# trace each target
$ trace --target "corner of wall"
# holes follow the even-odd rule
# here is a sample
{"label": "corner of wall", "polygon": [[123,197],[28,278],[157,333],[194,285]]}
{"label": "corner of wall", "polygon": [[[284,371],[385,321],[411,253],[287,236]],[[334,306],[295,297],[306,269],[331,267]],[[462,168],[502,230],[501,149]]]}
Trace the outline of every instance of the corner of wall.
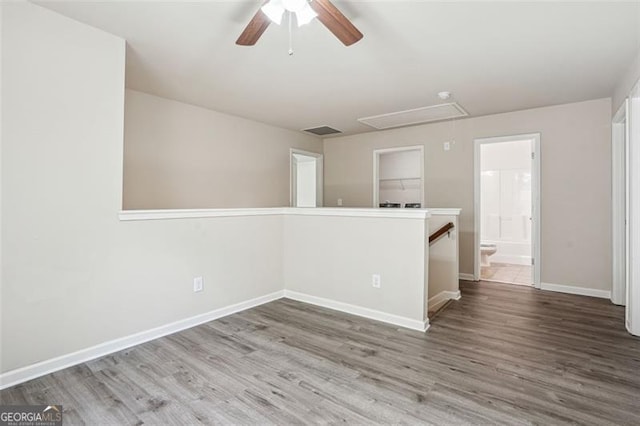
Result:
{"label": "corner of wall", "polygon": [[625,72],[619,77],[618,82],[613,91],[611,100],[612,104],[612,108],[611,115],[614,116],[622,104],[624,100],[638,81],[640,80],[640,49],[632,60]]}

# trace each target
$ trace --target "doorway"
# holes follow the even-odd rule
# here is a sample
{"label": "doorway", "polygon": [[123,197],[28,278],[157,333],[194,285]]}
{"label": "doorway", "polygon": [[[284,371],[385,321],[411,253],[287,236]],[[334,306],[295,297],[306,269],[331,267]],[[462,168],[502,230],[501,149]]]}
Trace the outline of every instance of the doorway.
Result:
{"label": "doorway", "polygon": [[294,149],[290,149],[290,205],[293,207],[322,207],[323,203],[323,155],[321,154]]}
{"label": "doorway", "polygon": [[373,207],[420,208],[424,207],[424,145],[375,150],[373,154],[373,169],[374,173],[373,180]]}
{"label": "doorway", "polygon": [[539,224],[539,134],[529,134],[501,137],[475,139],[475,262],[474,279],[540,287]]}
{"label": "doorway", "polygon": [[629,136],[628,115],[628,99],[623,104],[612,119],[612,222],[613,268],[611,302],[618,305],[626,305],[629,273],[628,269],[629,259],[629,191],[628,142]]}

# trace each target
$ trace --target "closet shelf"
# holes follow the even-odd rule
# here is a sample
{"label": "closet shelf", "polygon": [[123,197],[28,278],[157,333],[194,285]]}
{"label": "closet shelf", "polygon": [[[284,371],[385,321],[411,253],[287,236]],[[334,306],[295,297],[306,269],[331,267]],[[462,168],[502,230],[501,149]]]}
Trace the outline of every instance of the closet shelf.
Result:
{"label": "closet shelf", "polygon": [[420,177],[408,177],[404,178],[380,178],[379,181],[398,181],[415,180],[419,180],[422,178]]}
{"label": "closet shelf", "polygon": [[382,188],[383,183],[385,187],[395,186],[399,183],[401,188],[403,191],[407,189],[407,187],[418,189],[420,183],[422,178],[420,177],[411,177],[407,178],[382,178],[378,180],[379,187]]}

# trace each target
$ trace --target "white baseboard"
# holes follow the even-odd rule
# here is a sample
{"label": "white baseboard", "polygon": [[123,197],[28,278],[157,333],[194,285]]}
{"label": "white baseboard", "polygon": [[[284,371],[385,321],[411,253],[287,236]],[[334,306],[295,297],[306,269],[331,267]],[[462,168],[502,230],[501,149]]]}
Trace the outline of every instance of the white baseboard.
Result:
{"label": "white baseboard", "polygon": [[428,309],[432,311],[432,308],[441,304],[449,300],[458,300],[462,297],[460,291],[443,291],[432,297],[428,299]]}
{"label": "white baseboard", "polygon": [[545,290],[557,292],[587,296],[610,299],[611,295],[611,291],[580,287],[563,285],[542,282],[541,285],[541,290]]}
{"label": "white baseboard", "polygon": [[420,321],[387,313],[346,303],[309,295],[289,290],[284,290],[284,297],[294,300],[319,306],[350,314],[359,316],[419,331],[425,331],[429,328],[429,324],[428,320],[424,321]]}
{"label": "white baseboard", "polygon": [[113,340],[91,347],[0,374],[0,390],[47,374],[119,351],[214,320],[235,313],[248,309],[279,299],[284,296],[284,290],[276,292],[245,301],[158,327],[128,336]]}
{"label": "white baseboard", "polygon": [[420,331],[426,331],[429,327],[428,321],[419,321],[366,308],[286,290],[281,290],[276,292],[245,301],[138,333],[106,342],[84,349],[17,369],[0,374],[0,389],[4,389],[26,381],[116,352],[171,334],[223,317],[242,311],[285,297],[295,300],[320,306]]}
{"label": "white baseboard", "polygon": [[474,276],[473,274],[463,273],[459,273],[459,278],[460,280],[471,281],[475,281]]}

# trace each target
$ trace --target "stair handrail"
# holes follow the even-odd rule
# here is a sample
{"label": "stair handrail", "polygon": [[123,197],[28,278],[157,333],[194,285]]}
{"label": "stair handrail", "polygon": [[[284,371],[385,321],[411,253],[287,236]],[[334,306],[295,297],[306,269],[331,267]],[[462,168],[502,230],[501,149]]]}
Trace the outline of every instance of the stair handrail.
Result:
{"label": "stair handrail", "polygon": [[431,245],[434,243],[441,237],[445,234],[449,234],[450,230],[454,228],[454,223],[450,222],[439,228],[439,229],[429,236],[429,245]]}

